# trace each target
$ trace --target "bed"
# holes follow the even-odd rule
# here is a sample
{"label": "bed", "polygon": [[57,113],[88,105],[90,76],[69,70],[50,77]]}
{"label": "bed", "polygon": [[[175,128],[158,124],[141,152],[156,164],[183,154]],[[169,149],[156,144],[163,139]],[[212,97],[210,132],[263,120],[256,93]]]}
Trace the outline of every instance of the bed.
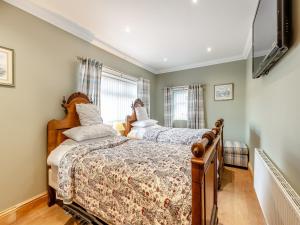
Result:
{"label": "bed", "polygon": [[81,125],[75,108],[75,104],[87,104],[91,102],[83,93],[74,93],[62,104],[66,112],[65,118],[61,120],[52,120],[48,122],[47,131],[48,140],[47,151],[49,157],[62,146],[67,149],[56,165],[48,165],[48,205],[58,204],[72,214],[93,224],[110,224],[114,225],[125,224],[142,224],[146,225],[159,224],[185,224],[200,225],[217,224],[217,157],[221,144],[220,128],[216,127],[205,133],[200,141],[193,144],[192,146],[150,142],[143,140],[133,140],[120,136],[108,137],[104,139],[97,139],[82,143],[68,139],[62,132]]}
{"label": "bed", "polygon": [[[136,107],[144,107],[144,102],[140,99],[136,99],[131,106],[132,110],[132,114],[127,116],[125,126],[125,135],[132,139],[142,139],[155,142],[162,143],[179,144],[192,146],[195,142],[199,141],[206,132],[210,131],[210,129],[201,129],[179,128],[173,128],[165,127],[158,125],[154,125],[143,127],[134,127],[134,125],[138,120],[136,112]],[[223,173],[224,165],[224,150],[223,143],[224,145],[223,137],[224,119],[218,119],[215,123],[215,127],[220,129],[220,143],[221,147],[219,148],[218,157],[218,172],[219,176],[218,181],[218,188],[222,187],[221,186],[221,182]]]}

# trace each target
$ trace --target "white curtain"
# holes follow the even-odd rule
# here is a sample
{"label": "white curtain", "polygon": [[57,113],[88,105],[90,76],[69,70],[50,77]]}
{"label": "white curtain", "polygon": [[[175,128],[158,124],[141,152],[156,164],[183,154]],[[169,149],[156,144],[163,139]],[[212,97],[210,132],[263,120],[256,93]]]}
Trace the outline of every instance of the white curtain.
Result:
{"label": "white curtain", "polygon": [[101,104],[101,98],[100,96],[101,92],[100,87],[101,89],[101,80],[102,68],[102,64],[97,61],[93,59],[85,58],[87,59],[80,59],[79,70],[79,74],[77,84],[77,91],[81,92],[86,94],[93,103],[94,104],[98,106],[99,110],[100,110]]}
{"label": "white curtain", "polygon": [[138,91],[137,97],[141,99],[143,102],[149,116],[150,118],[150,81],[146,79],[142,78],[140,78],[137,83],[137,93]]}
{"label": "white curtain", "polygon": [[122,122],[125,121],[126,116],[131,114],[131,108],[130,106],[137,97],[137,82],[112,76],[108,76],[104,73],[102,77],[101,90],[101,110],[102,116],[104,123],[112,124],[114,122],[118,121]]}
{"label": "white curtain", "polygon": [[197,129],[201,129],[205,127],[204,108],[203,89],[200,84],[195,84],[197,85],[189,85],[188,88],[188,127],[190,128]]}

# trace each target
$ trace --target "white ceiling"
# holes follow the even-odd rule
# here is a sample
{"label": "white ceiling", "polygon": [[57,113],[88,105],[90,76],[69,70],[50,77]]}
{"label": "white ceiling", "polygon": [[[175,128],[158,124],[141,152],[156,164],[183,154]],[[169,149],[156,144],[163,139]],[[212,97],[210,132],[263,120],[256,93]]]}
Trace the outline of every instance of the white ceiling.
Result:
{"label": "white ceiling", "polygon": [[[247,56],[249,45],[249,39],[250,29],[257,4],[257,0],[199,0],[196,4],[191,0],[62,0],[6,0],[6,1],[58,26],[107,50],[155,73],[161,73],[243,59]],[[211,53],[206,51],[208,47],[212,49]],[[126,27],[130,27],[130,32],[126,32]]]}

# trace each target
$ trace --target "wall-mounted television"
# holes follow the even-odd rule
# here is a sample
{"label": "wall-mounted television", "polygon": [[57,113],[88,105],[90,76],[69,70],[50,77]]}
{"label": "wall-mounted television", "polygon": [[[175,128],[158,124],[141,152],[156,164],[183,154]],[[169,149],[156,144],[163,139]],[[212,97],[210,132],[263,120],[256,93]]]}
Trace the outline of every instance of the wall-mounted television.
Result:
{"label": "wall-mounted television", "polygon": [[252,60],[253,69],[252,74],[253,78],[258,78],[269,73],[270,70],[278,61],[288,51],[289,47],[291,15],[290,10],[290,0],[259,0],[259,1],[252,29],[253,33]]}

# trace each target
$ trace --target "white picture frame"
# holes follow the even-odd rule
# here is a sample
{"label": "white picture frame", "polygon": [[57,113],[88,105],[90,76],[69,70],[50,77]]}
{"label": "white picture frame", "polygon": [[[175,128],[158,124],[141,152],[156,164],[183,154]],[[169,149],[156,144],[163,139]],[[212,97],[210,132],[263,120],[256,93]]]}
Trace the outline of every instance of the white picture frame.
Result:
{"label": "white picture frame", "polygon": [[15,86],[14,81],[14,50],[12,49],[7,48],[3,47],[0,46],[0,85],[5,86],[9,86],[13,87]]}
{"label": "white picture frame", "polygon": [[214,100],[217,101],[222,101],[233,100],[234,98],[234,84],[232,83],[228,83],[226,84],[222,84],[214,85]]}

